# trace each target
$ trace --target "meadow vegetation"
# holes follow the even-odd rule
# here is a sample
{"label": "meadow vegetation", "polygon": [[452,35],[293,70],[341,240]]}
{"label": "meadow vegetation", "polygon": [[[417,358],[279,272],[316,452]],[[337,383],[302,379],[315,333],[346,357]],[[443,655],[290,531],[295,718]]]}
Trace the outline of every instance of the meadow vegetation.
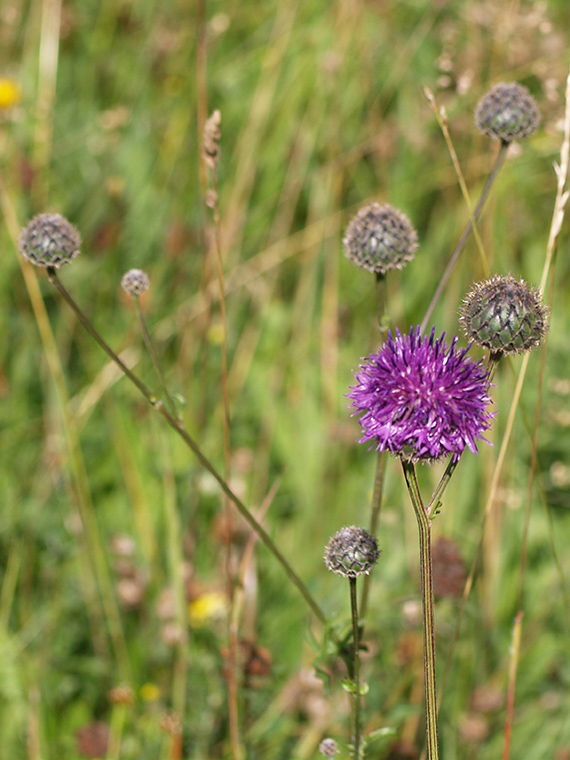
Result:
{"label": "meadow vegetation", "polygon": [[[380,347],[375,277],[344,258],[341,241],[349,220],[364,205],[377,201],[403,210],[418,232],[419,246],[412,262],[388,276],[388,325],[405,333],[421,321],[470,214],[442,130],[422,88],[429,87],[446,118],[471,201],[475,205],[500,146],[474,128],[473,112],[481,96],[496,82],[521,82],[534,95],[543,119],[537,134],[511,145],[478,225],[486,265],[472,235],[430,319],[438,334],[460,335],[459,306],[473,283],[497,272],[540,284],[555,198],[570,47],[567,2],[305,0],[245,2],[3,0],[0,10],[0,323],[4,340],[0,348],[0,755],[11,760],[148,759],[315,760],[322,738],[333,737],[347,759],[349,698],[341,683],[348,675],[333,641],[351,633],[348,585],[324,567],[325,544],[343,525],[368,527],[377,456],[364,445],[347,396],[361,359]],[[531,356],[493,501],[488,499],[522,360],[516,355],[500,362],[491,390],[496,414],[487,444],[460,460],[434,524],[441,757],[445,760],[495,760],[504,749],[508,687],[516,682],[510,753],[512,760],[570,759],[570,558],[570,507],[569,244],[565,222],[544,294],[551,316],[547,342]],[[417,525],[397,460],[388,456],[378,541],[382,554],[371,576],[360,674],[369,689],[361,704],[364,732],[380,732],[365,756],[382,760],[421,758],[425,735]],[[145,270],[151,285],[139,301],[169,392],[188,432],[257,517],[325,613],[327,626],[316,618],[273,556],[228,503],[215,480],[88,335],[42,271],[31,267],[17,254],[19,231],[35,214],[60,212],[80,230],[81,253],[58,276],[108,343],[158,396],[162,391],[122,277],[130,268]],[[203,125],[215,108],[221,112],[221,153],[216,165],[217,201],[211,209],[212,172],[202,161]],[[441,463],[417,469],[421,489],[431,493],[445,469]],[[225,462],[223,357],[226,346],[230,460]],[[226,331],[222,320],[216,268],[217,245],[222,258]],[[228,671],[237,691],[237,723],[228,718]],[[520,644],[511,639],[516,614],[523,611]],[[473,568],[473,585],[463,604],[465,581]]]}

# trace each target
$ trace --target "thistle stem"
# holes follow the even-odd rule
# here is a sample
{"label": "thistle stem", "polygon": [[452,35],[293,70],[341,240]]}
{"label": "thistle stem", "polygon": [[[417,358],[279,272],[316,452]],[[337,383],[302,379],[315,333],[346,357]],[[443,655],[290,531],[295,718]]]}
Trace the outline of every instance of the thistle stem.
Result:
{"label": "thistle stem", "polygon": [[75,313],[81,323],[111,359],[137,388],[153,408],[161,414],[170,426],[184,441],[204,468],[210,472],[224,493],[233,503],[242,516],[281,565],[288,578],[297,588],[316,617],[322,624],[326,624],[327,620],[326,616],[303,582],[297,575],[265,530],[245,505],[233,491],[214,466],[203,453],[199,446],[185,429],[182,421],[176,420],[165,407],[161,400],[154,396],[144,383],[126,366],[105,341],[93,326],[60,281],[54,268],[50,266],[47,270],[49,280],[55,287]]}
{"label": "thistle stem", "polygon": [[439,760],[437,703],[436,686],[435,653],[434,609],[431,543],[431,521],[427,511],[422,501],[417,481],[415,468],[413,463],[402,460],[402,464],[406,483],[418,523],[420,551],[421,586],[422,596],[424,661],[424,678],[425,700],[427,756],[428,760]]}
{"label": "thistle stem", "polygon": [[359,760],[360,756],[360,712],[361,706],[360,683],[360,636],[359,627],[358,606],[356,588],[356,577],[349,577],[350,585],[351,607],[353,635],[353,683],[354,687],[353,698],[353,727],[354,733],[353,756],[355,760]]}

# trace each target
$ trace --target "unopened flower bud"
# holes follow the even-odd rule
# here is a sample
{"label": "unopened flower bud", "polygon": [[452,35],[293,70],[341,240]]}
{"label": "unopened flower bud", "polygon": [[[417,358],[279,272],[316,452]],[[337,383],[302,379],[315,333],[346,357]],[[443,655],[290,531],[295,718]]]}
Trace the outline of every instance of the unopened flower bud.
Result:
{"label": "unopened flower bud", "polygon": [[326,547],[324,558],[328,569],[344,577],[355,578],[362,574],[368,574],[377,562],[380,553],[376,539],[367,530],[353,526],[343,528],[332,537]]}
{"label": "unopened flower bud", "polygon": [[518,281],[511,276],[496,275],[489,280],[476,284],[464,299],[460,314],[460,319],[465,333],[469,340],[489,349],[494,353],[510,354],[526,352],[539,345],[548,330],[547,310],[542,304],[540,292],[536,288],[531,288],[522,280]]}
{"label": "unopened flower bud", "polygon": [[122,277],[121,285],[124,291],[133,297],[138,296],[148,290],[150,283],[148,276],[144,271],[137,269],[131,269]]}
{"label": "unopened flower bud", "polygon": [[475,125],[484,134],[507,143],[533,134],[536,130],[540,121],[540,115],[535,101],[524,86],[517,83],[501,83],[496,85],[479,100],[475,113]]}
{"label": "unopened flower bud", "polygon": [[412,259],[418,246],[417,233],[406,216],[401,212],[388,205],[373,204],[363,208],[353,217],[348,226],[343,241],[344,248],[347,258],[357,265],[378,275],[384,275],[389,269],[399,269]]}
{"label": "unopened flower bud", "polygon": [[59,214],[40,214],[33,218],[22,231],[19,240],[19,249],[24,258],[36,266],[58,268],[71,260],[80,253],[81,237],[78,231],[69,221]]}
{"label": "unopened flower bud", "polygon": [[319,752],[326,757],[331,758],[335,756],[339,751],[337,743],[334,739],[330,738],[325,738],[320,742],[319,747]]}

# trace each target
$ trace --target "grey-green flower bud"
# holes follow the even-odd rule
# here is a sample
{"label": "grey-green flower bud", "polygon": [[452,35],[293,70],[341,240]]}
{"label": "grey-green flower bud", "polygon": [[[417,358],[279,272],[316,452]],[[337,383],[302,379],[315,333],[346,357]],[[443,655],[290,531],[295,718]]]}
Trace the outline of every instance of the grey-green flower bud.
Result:
{"label": "grey-green flower bud", "polygon": [[540,122],[540,115],[535,101],[529,93],[527,88],[517,83],[499,83],[479,100],[475,113],[475,125],[482,133],[507,143],[534,134]]}
{"label": "grey-green flower bud", "polygon": [[332,537],[326,547],[324,558],[328,569],[344,577],[355,578],[362,574],[369,574],[376,563],[380,554],[376,539],[367,530],[353,526],[343,528]]}
{"label": "grey-green flower bud", "polygon": [[401,268],[412,259],[418,246],[417,233],[406,216],[389,205],[374,203],[363,208],[353,217],[348,226],[343,241],[344,248],[347,258],[360,267],[383,276],[388,270]]}
{"label": "grey-green flower bud", "polygon": [[548,318],[547,309],[542,305],[541,294],[537,289],[529,287],[523,280],[517,281],[511,276],[496,275],[489,280],[476,284],[465,298],[460,313],[460,320],[467,338],[495,353],[509,354],[526,352],[539,345],[548,330]]}
{"label": "grey-green flower bud", "polygon": [[78,231],[69,221],[59,214],[40,214],[33,218],[22,231],[19,240],[19,249],[24,258],[36,266],[57,268],[69,262],[80,253],[81,237]]}

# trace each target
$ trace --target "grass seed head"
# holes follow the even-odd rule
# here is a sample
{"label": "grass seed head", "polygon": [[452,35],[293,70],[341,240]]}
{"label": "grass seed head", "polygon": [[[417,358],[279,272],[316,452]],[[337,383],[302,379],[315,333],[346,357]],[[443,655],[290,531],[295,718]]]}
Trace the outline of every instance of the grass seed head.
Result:
{"label": "grass seed head", "polygon": [[203,144],[203,158],[207,166],[214,170],[219,159],[220,153],[221,125],[221,115],[220,111],[216,109],[208,119],[204,127]]}

